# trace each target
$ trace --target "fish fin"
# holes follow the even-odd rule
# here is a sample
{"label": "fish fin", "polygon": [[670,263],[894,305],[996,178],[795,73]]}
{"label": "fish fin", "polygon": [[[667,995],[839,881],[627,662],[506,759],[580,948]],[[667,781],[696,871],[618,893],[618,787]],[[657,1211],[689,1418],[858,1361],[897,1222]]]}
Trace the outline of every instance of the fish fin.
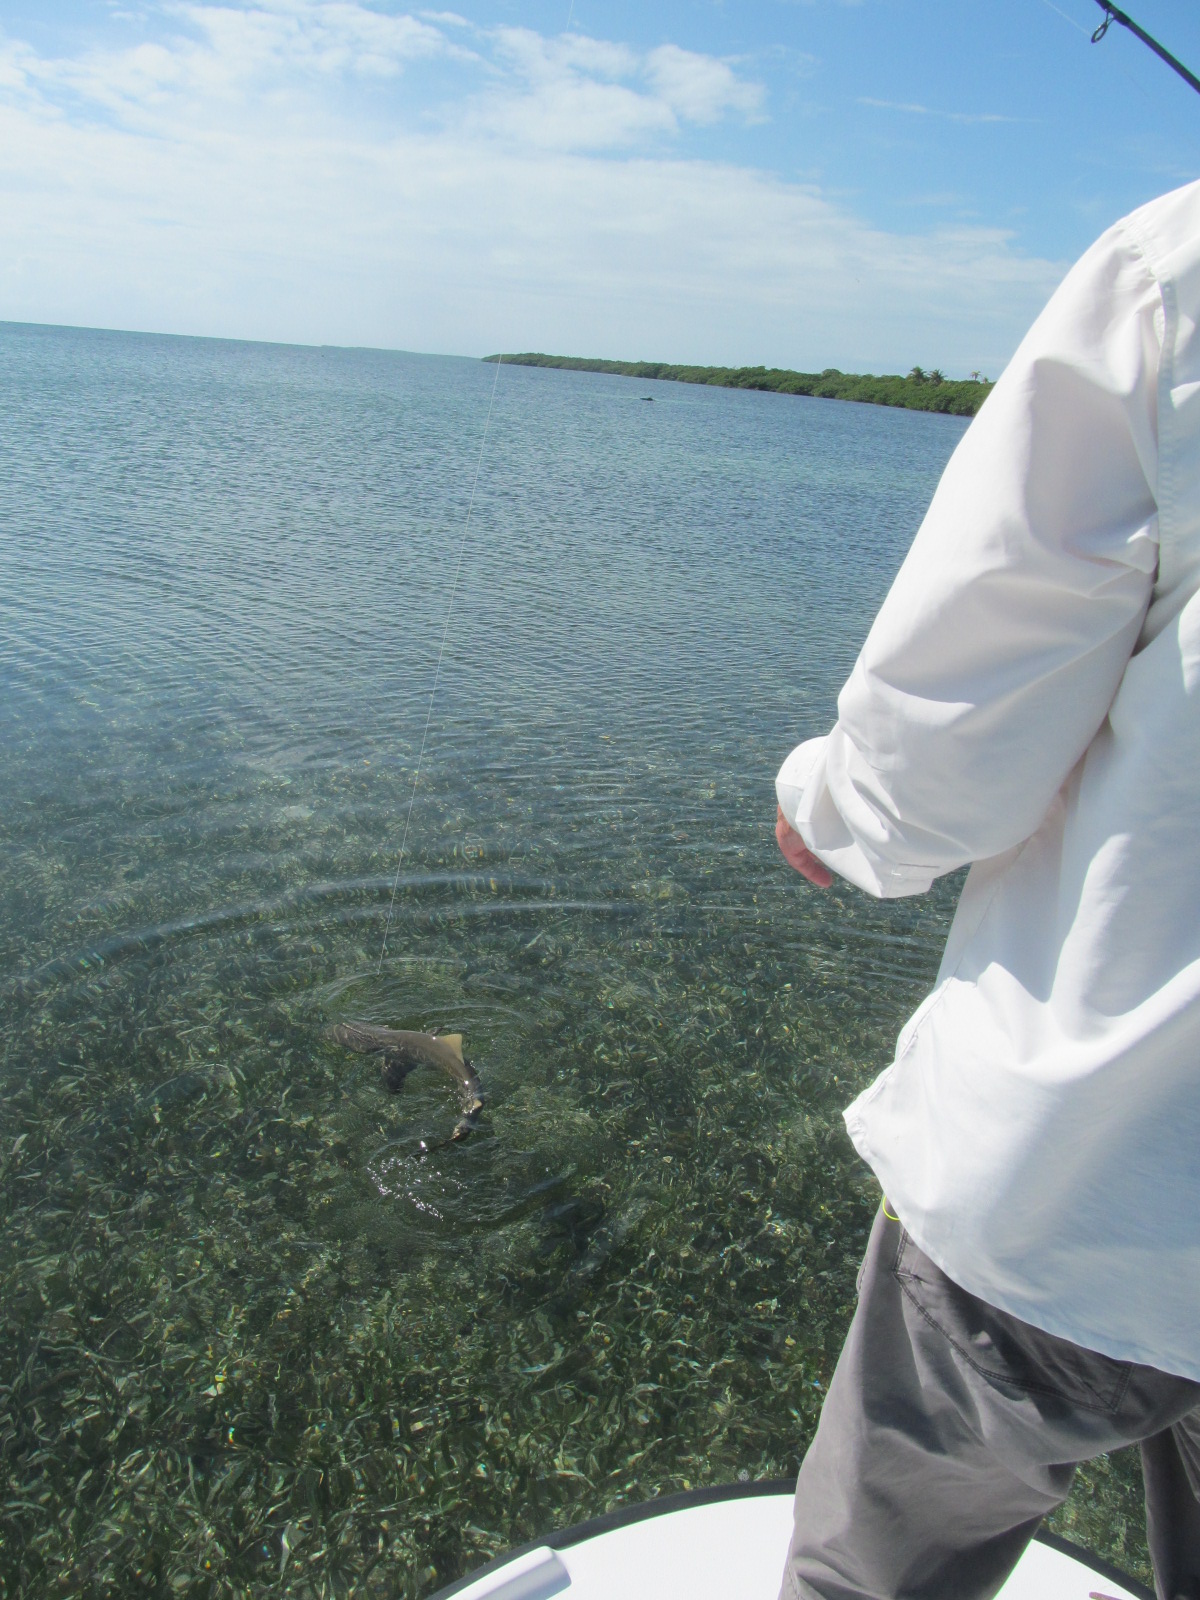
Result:
{"label": "fish fin", "polygon": [[406,1078],[413,1069],[413,1063],[397,1055],[383,1055],[380,1064],[381,1076],[386,1089],[392,1093],[399,1093]]}
{"label": "fish fin", "polygon": [[462,1046],[462,1035],[458,1033],[439,1035],[439,1042],[447,1045],[460,1061],[464,1061]]}

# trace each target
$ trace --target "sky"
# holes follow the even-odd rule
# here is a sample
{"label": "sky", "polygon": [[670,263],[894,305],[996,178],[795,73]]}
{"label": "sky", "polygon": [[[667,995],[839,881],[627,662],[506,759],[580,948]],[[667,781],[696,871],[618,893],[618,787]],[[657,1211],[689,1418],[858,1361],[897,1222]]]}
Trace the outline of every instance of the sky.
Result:
{"label": "sky", "polygon": [[[484,0],[452,10],[416,9],[381,0],[0,0],[0,319],[467,355],[523,350],[615,358],[883,372],[920,366],[996,375],[1071,262],[1112,220],[1200,174],[1200,98],[1117,24],[1094,46],[1095,0]],[[1200,70],[1200,7],[1192,0],[1128,0],[1126,10],[1195,70]]]}

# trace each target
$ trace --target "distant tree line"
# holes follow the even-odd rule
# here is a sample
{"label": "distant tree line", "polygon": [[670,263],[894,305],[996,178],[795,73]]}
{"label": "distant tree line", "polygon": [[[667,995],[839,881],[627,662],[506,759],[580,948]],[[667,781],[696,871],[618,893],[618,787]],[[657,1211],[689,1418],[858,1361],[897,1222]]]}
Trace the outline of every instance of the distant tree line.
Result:
{"label": "distant tree line", "polygon": [[489,362],[608,373],[623,376],[786,393],[893,406],[958,415],[974,416],[994,384],[976,371],[966,380],[950,380],[940,371],[913,367],[907,375],[846,374],[832,367],[816,374],[758,366],[737,368],[676,365],[653,362],[629,362],[557,356],[528,352],[484,357]]}

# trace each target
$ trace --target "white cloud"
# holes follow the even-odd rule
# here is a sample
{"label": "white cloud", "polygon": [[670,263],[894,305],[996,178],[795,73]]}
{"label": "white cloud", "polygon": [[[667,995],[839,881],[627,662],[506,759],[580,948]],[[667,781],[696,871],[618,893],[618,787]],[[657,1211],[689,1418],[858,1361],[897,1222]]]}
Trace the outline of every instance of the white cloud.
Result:
{"label": "white cloud", "polygon": [[609,80],[631,77],[637,70],[640,58],[637,53],[627,46],[569,33],[558,38],[543,36],[528,28],[500,27],[491,33],[503,56],[512,62],[522,78],[530,82],[556,81],[562,78],[584,74]]}
{"label": "white cloud", "polygon": [[499,65],[506,69],[497,73],[493,86],[469,106],[467,125],[477,136],[501,135],[504,139],[551,150],[617,149],[654,136],[670,136],[677,131],[677,120],[667,101],[642,93],[619,80],[634,77],[639,65],[637,54],[627,48],[573,36],[550,40],[527,29],[500,28],[493,35]]}
{"label": "white cloud", "polygon": [[491,35],[500,60],[511,70],[473,107],[472,126],[543,148],[566,150],[595,150],[625,148],[654,137],[671,138],[686,124],[711,124],[729,115],[753,117],[764,99],[761,86],[740,78],[728,62],[667,45],[642,55],[625,46],[570,33],[553,39],[522,28],[497,28]]}
{"label": "white cloud", "polygon": [[409,62],[448,52],[451,47],[444,32],[431,18],[382,14],[355,0],[258,0],[250,7],[176,2],[168,10],[197,31],[220,61],[237,64],[247,74],[268,70],[294,69],[324,73],[394,74]]}
{"label": "white cloud", "polygon": [[665,45],[650,52],[647,61],[648,76],[663,99],[678,116],[700,123],[712,123],[731,111],[750,117],[760,112],[763,100],[762,87],[739,79],[727,62],[681,49],[673,45]]}
{"label": "white cloud", "polygon": [[[1061,265],[1020,256],[1007,234],[981,227],[898,236],[875,229],[817,190],[737,165],[689,158],[680,147],[692,125],[761,115],[763,93],[729,63],[666,46],[644,54],[617,43],[507,29],[485,34],[443,14],[388,16],[356,1],[258,0],[243,7],[189,3],[171,10],[174,28],[137,48],[54,60],[0,39],[0,318],[464,352],[517,348],[683,360],[906,370],[914,361],[953,370],[997,369],[1062,271]],[[418,100],[412,63],[434,58],[449,66],[458,89],[435,106]],[[359,103],[373,85],[385,95],[368,118]]]}
{"label": "white cloud", "polygon": [[432,22],[413,17],[384,15],[355,0],[259,0],[240,6],[167,0],[158,14],[175,25],[174,33],[124,49],[89,49],[73,57],[43,57],[21,42],[0,39],[0,91],[7,87],[80,124],[105,113],[128,125],[174,136],[182,122],[207,119],[217,107],[238,103],[263,90],[277,102],[303,99],[315,80],[392,79],[410,64],[440,56],[469,61],[474,55]]}
{"label": "white cloud", "polygon": [[36,70],[39,61],[34,51],[20,41],[9,41],[0,34],[0,93],[8,97],[27,97],[31,89],[30,70]]}

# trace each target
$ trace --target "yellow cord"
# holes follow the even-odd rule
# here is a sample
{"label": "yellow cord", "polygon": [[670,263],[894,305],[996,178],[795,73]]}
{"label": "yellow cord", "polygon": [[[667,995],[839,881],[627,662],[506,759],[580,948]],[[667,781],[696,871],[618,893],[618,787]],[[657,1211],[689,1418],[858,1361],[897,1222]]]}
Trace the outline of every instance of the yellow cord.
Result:
{"label": "yellow cord", "polygon": [[882,1200],[882,1208],[884,1216],[889,1220],[896,1222],[900,1221],[899,1217],[890,1210],[888,1204],[887,1198],[885,1195]]}

